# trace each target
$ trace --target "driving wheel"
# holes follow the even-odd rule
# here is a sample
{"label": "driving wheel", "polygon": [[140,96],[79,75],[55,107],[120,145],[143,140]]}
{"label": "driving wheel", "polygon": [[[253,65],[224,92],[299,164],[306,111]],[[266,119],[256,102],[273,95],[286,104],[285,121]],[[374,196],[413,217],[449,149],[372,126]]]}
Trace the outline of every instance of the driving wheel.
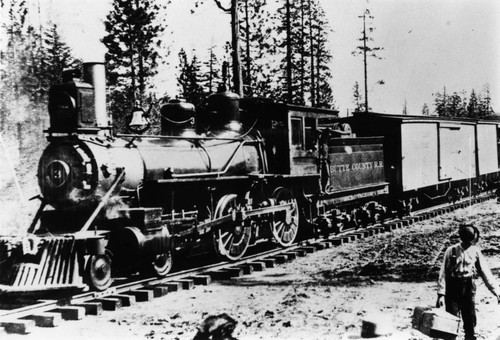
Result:
{"label": "driving wheel", "polygon": [[275,190],[272,196],[276,203],[276,205],[289,205],[289,207],[283,211],[277,212],[274,214],[271,226],[271,230],[275,241],[283,247],[287,247],[293,244],[298,233],[299,217],[299,213],[298,204],[291,191],[285,188],[280,187]]}
{"label": "driving wheel", "polygon": [[216,219],[228,215],[233,215],[233,220],[232,221],[223,225],[213,232],[214,244],[214,249],[219,256],[230,261],[235,261],[243,257],[250,243],[251,233],[251,224],[247,222],[238,220],[234,217],[240,205],[237,201],[237,194],[229,194],[222,197],[219,201],[215,210],[214,216]]}

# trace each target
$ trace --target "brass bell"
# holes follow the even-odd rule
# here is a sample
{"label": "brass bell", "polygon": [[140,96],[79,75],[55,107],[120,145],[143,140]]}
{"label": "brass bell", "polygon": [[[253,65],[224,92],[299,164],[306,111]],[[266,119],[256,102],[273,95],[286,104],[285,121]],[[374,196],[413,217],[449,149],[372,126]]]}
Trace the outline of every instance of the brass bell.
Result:
{"label": "brass bell", "polygon": [[132,129],[139,129],[148,125],[150,123],[149,122],[145,116],[145,114],[143,110],[139,108],[134,108],[132,114],[132,118],[128,126]]}

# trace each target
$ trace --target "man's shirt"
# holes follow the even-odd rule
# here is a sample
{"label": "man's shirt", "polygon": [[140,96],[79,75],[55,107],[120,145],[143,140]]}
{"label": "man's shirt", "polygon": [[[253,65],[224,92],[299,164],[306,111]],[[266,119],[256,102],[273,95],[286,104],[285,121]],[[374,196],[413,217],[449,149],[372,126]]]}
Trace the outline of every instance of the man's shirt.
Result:
{"label": "man's shirt", "polygon": [[460,242],[448,248],[445,253],[439,276],[438,285],[438,294],[445,295],[446,289],[446,278],[473,278],[480,275],[490,291],[497,296],[499,291],[497,286],[495,284],[495,280],[478,246],[472,245],[465,250],[462,246]]}

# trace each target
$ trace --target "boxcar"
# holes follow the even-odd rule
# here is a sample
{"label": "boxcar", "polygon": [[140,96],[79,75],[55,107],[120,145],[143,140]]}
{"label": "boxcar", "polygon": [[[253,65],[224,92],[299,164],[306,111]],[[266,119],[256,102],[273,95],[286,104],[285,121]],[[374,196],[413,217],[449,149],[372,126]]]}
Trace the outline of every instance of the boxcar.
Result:
{"label": "boxcar", "polygon": [[437,117],[358,113],[347,119],[360,136],[384,135],[384,154],[386,175],[390,185],[391,195],[403,198],[408,201],[416,198],[419,200],[444,198],[453,199],[457,196],[494,187],[498,179],[499,164],[498,149],[499,126],[497,121],[491,121],[467,119],[456,119]]}

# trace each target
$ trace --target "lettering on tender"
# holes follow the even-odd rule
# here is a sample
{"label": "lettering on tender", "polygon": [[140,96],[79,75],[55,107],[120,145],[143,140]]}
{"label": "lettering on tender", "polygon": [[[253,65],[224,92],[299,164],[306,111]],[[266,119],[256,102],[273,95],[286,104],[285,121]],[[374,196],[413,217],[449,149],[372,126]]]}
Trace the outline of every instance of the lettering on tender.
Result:
{"label": "lettering on tender", "polygon": [[384,165],[383,161],[379,160],[379,161],[362,162],[358,163],[348,164],[335,164],[330,166],[330,169],[331,173],[338,173],[354,171],[363,170],[368,170],[382,168]]}

